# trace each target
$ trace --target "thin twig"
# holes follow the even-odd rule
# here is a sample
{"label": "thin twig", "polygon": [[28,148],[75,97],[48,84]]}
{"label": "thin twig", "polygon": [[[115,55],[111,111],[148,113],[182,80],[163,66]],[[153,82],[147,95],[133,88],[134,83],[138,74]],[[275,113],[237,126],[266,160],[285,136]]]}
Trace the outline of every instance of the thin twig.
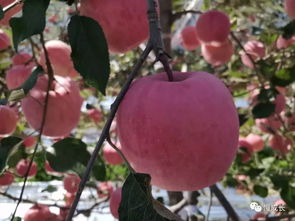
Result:
{"label": "thin twig", "polygon": [[37,152],[38,146],[41,141],[41,137],[44,129],[46,118],[48,106],[49,97],[49,93],[52,81],[53,81],[53,72],[46,48],[45,47],[45,43],[44,39],[43,34],[40,34],[40,40],[42,44],[45,55],[47,68],[48,72],[48,82],[47,87],[44,107],[42,116],[41,127],[39,131],[39,135],[38,136],[36,145],[35,145],[33,153],[27,170],[24,177],[24,181],[22,187],[18,202],[12,215],[11,221],[13,221],[14,218],[16,214],[18,208],[22,200],[24,192],[26,185],[26,183],[28,179],[28,175],[31,169],[33,162],[34,159]]}
{"label": "thin twig", "polygon": [[229,217],[234,221],[239,221],[239,218],[237,214],[233,208],[224,195],[217,186],[215,183],[214,185],[210,186],[211,191],[213,192],[218,199],[219,201],[226,211]]}
{"label": "thin twig", "polygon": [[110,137],[110,135],[108,135],[108,137],[106,139],[107,141],[113,149],[115,149],[118,154],[122,157],[126,164],[128,168],[132,173],[136,173],[136,172],[132,167],[123,153],[112,141]]}

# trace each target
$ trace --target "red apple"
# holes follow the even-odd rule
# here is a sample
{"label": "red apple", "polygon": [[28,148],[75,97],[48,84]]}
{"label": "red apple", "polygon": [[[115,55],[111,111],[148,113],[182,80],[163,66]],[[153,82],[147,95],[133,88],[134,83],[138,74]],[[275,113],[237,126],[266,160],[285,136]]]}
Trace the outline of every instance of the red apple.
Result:
{"label": "red apple", "polygon": [[[65,77],[69,77],[73,78],[77,76],[78,76],[78,74],[74,67],[73,63],[71,59],[71,47],[65,43],[59,40],[52,40],[47,42],[46,41],[45,47],[46,47],[53,70],[54,74],[57,75]],[[42,51],[40,55],[40,64],[43,66],[44,70],[47,70],[47,67],[44,52]]]}
{"label": "red apple", "polygon": [[202,45],[201,47],[201,51],[204,58],[208,63],[214,66],[219,66],[225,64],[229,62],[233,54],[233,47],[231,42],[229,41],[227,41],[227,42],[219,46],[206,45]]}
{"label": "red apple", "polygon": [[263,132],[268,133],[273,133],[282,126],[282,122],[275,116],[273,115],[267,118],[256,119],[255,122],[256,126]]}
{"label": "red apple", "polygon": [[238,147],[240,148],[244,148],[244,150],[241,150],[239,154],[240,154],[242,158],[242,162],[245,163],[249,161],[253,152],[253,148],[254,149],[252,145],[248,142],[246,138],[241,138],[243,137],[239,138]]}
{"label": "red apple", "polygon": [[76,193],[79,187],[79,184],[81,180],[80,177],[74,174],[67,174],[63,180],[65,190],[70,193]]}
{"label": "red apple", "polygon": [[265,51],[265,47],[263,43],[255,40],[250,40],[252,41],[248,41],[244,46],[245,51],[246,49],[247,54],[243,53],[241,54],[242,63],[246,66],[253,69],[254,67],[254,65],[249,57],[249,56],[255,61],[256,61],[265,56],[266,52]]}
{"label": "red apple", "polygon": [[37,137],[33,136],[29,136],[27,137],[23,140],[23,142],[24,146],[28,148],[35,146],[37,142]]}
{"label": "red apple", "polygon": [[[83,100],[80,94],[78,86],[76,83],[68,78],[64,78],[59,76],[55,76],[55,80],[52,82],[51,89],[49,93],[49,99],[47,112],[43,135],[51,137],[60,137],[68,135],[77,125],[79,121],[80,115],[80,110]],[[44,107],[44,103],[46,95],[48,80],[47,76],[42,76],[38,78],[36,86],[30,91],[30,95],[22,100],[22,107],[25,117],[28,122],[30,126],[36,130],[40,129],[41,125]]]}
{"label": "red apple", "polygon": [[11,185],[14,181],[14,175],[12,173],[8,172],[4,172],[1,176],[0,174],[0,186],[6,186]]}
{"label": "red apple", "polygon": [[[9,25],[9,22],[10,18],[20,11],[22,8],[22,4],[18,4],[18,5],[14,7],[5,13],[4,18],[0,20],[0,25],[7,26]],[[2,7],[3,8],[9,5],[15,1],[16,0],[0,0],[0,4]]]}
{"label": "red apple", "polygon": [[200,46],[200,43],[197,35],[196,28],[193,26],[187,26],[181,31],[181,35],[183,47],[187,50],[194,50]]}
{"label": "red apple", "polygon": [[[106,143],[103,148],[103,157],[106,162],[112,165],[119,165],[124,163],[124,161],[116,150],[111,146],[107,143]],[[115,144],[120,150],[121,148],[120,142],[116,142]]]}
{"label": "red apple", "polygon": [[10,39],[8,35],[1,29],[0,30],[0,51],[7,49],[10,45]]}
{"label": "red apple", "polygon": [[119,218],[119,210],[118,212],[120,204],[122,195],[122,188],[120,188],[116,189],[111,195],[110,200],[110,209],[111,213],[115,218]]}
{"label": "red apple", "polygon": [[55,171],[50,165],[48,161],[45,161],[44,165],[45,171],[49,174],[56,176],[61,176],[62,174],[62,173]]}
{"label": "red apple", "polygon": [[284,7],[285,11],[288,15],[290,17],[294,19],[295,17],[295,4],[294,0],[285,0],[284,3]]}
{"label": "red apple", "polygon": [[213,11],[208,11],[202,14],[199,18],[196,24],[196,27],[197,35],[200,41],[204,44],[209,44],[215,46],[219,46],[228,40],[228,38],[230,31],[230,21],[228,16],[222,12],[215,10],[211,10]]}
{"label": "red apple", "polygon": [[18,118],[16,113],[13,109],[8,106],[0,105],[0,138],[8,136],[14,132],[16,128]]}
{"label": "red apple", "polygon": [[153,185],[172,191],[195,190],[212,185],[222,178],[231,164],[236,154],[239,134],[239,126],[237,114],[230,92],[220,80],[213,75],[205,72],[174,72],[174,82],[169,82],[165,73],[158,74],[142,78],[133,83],[122,102],[118,110],[117,117],[118,132],[122,151],[137,172],[151,174]]}
{"label": "red apple", "polygon": [[279,49],[283,49],[287,48],[291,45],[295,43],[295,38],[293,37],[289,39],[286,39],[281,36],[277,39],[276,44],[276,48]]}
{"label": "red apple", "polygon": [[259,212],[261,213],[256,213],[251,220],[256,221],[262,221],[266,220],[266,214]]}
{"label": "red apple", "polygon": [[15,54],[12,58],[12,64],[15,65],[23,65],[29,62],[32,58],[32,56],[30,54],[26,53],[17,53],[19,54]]}
{"label": "red apple", "polygon": [[67,192],[65,195],[65,202],[66,206],[71,207],[75,199],[75,195],[76,197],[75,193],[73,193]]}
{"label": "red apple", "polygon": [[102,121],[103,116],[100,110],[96,109],[97,108],[93,108],[88,110],[87,109],[87,113],[90,118],[95,122],[98,123]]}
{"label": "red apple", "polygon": [[111,195],[113,191],[113,187],[112,182],[108,181],[104,182],[100,182],[97,187],[97,191],[99,198],[102,198],[107,197]]}
{"label": "red apple", "polygon": [[291,150],[292,146],[292,140],[289,139],[289,138],[278,135],[272,135],[269,139],[269,146],[278,151],[284,154],[286,154]]}
{"label": "red apple", "polygon": [[246,138],[246,140],[252,147],[254,152],[255,151],[259,151],[263,149],[264,147],[264,142],[261,136],[254,134],[250,133]]}
{"label": "red apple", "polygon": [[50,220],[54,221],[51,219],[50,218],[55,215],[51,213],[48,206],[43,205],[39,204],[36,204],[30,208],[26,213],[24,217],[24,221],[44,221]]}
{"label": "red apple", "polygon": [[20,87],[27,79],[31,74],[34,66],[33,64],[28,64],[30,65],[16,65],[11,67],[6,73],[6,78],[5,78],[7,85],[8,89],[14,89]]}
{"label": "red apple", "polygon": [[118,53],[123,53],[133,49],[137,47],[141,43],[145,41],[148,37],[149,33],[147,15],[147,5],[146,1],[130,0],[119,0],[121,1],[113,0],[81,0],[81,15],[92,17],[94,19],[100,24],[103,30],[107,40],[109,49],[111,52]]}
{"label": "red apple", "polygon": [[[16,166],[16,171],[20,176],[24,177],[26,174],[29,167],[30,161],[29,159],[22,159],[21,162],[20,160]],[[37,166],[35,162],[33,162],[30,170],[28,174],[28,177],[32,177],[36,175],[37,173]]]}

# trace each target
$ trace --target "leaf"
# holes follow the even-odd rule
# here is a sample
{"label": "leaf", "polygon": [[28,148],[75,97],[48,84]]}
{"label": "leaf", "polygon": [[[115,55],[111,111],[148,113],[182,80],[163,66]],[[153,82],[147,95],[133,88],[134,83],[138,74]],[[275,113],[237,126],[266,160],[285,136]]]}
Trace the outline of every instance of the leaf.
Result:
{"label": "leaf", "polygon": [[271,81],[272,84],[276,86],[280,86],[284,87],[287,86],[295,81],[295,67],[288,69],[282,69],[276,72],[274,76],[272,76]]}
{"label": "leaf", "polygon": [[0,142],[0,172],[1,174],[3,170],[6,166],[8,158],[10,154],[13,150],[13,149],[19,147],[17,146],[21,145],[22,139],[17,137],[9,137],[2,139]]}
{"label": "leaf", "polygon": [[292,21],[288,23],[285,27],[282,28],[283,34],[282,33],[283,38],[288,39],[290,39],[295,33],[295,20],[292,20]]}
{"label": "leaf", "polygon": [[48,7],[50,0],[25,0],[24,3],[22,13],[22,17],[18,18],[11,18],[10,21],[10,25],[12,29],[14,46],[17,52],[18,46],[18,44],[22,41],[36,34],[38,34],[42,33],[45,27],[46,23],[46,11]]}
{"label": "leaf", "polygon": [[75,68],[82,76],[85,81],[90,85],[94,87],[100,91],[104,94],[109,77],[110,69],[110,65],[108,49],[107,42],[104,35],[103,31],[100,26],[96,21],[91,18],[83,16],[74,15],[71,20],[68,26],[68,32],[69,40],[72,50],[71,56],[74,63]]}
{"label": "leaf", "polygon": [[0,4],[0,20],[4,18],[4,13],[3,8]]}
{"label": "leaf", "polygon": [[100,156],[99,156],[95,163],[93,168],[92,170],[92,174],[94,178],[98,181],[104,181],[106,177],[106,167],[104,162],[101,158]]}
{"label": "leaf", "polygon": [[122,198],[119,209],[119,220],[122,221],[126,220],[131,221],[162,221],[175,220],[180,221],[181,219],[179,217],[172,213],[162,205],[159,205],[159,202],[153,199],[151,193],[151,188],[150,184],[151,178],[148,174],[141,174],[137,173],[135,174],[130,174],[127,178],[123,186],[122,191]]}
{"label": "leaf", "polygon": [[14,217],[13,221],[22,221],[22,218],[20,217]]}
{"label": "leaf", "polygon": [[282,189],[282,192],[281,190],[280,194],[282,198],[290,208],[295,209],[295,200],[294,202],[295,196],[295,188],[291,186],[287,186],[289,187]]}
{"label": "leaf", "polygon": [[14,151],[14,152],[12,151],[8,159],[7,165],[11,168],[15,167],[20,160],[23,159],[27,158],[27,155],[25,151],[25,147],[26,146],[22,145],[21,146]]}
{"label": "leaf", "polygon": [[239,123],[240,127],[245,124],[248,120],[249,119],[247,115],[245,114],[239,114]]}
{"label": "leaf", "polygon": [[268,189],[267,188],[260,185],[255,185],[253,188],[253,189],[256,195],[257,194],[259,196],[264,197],[262,198],[267,197],[268,193]]}
{"label": "leaf", "polygon": [[49,185],[44,189],[40,191],[43,192],[47,192],[51,193],[57,191],[57,188],[55,186]]}
{"label": "leaf", "polygon": [[263,172],[265,170],[263,169],[254,168],[250,167],[249,171],[246,172],[246,176],[247,175],[252,179],[253,179]]}
{"label": "leaf", "polygon": [[87,147],[86,144],[79,139],[73,138],[66,138],[64,139],[59,141],[53,144],[53,147],[55,151],[53,154],[48,152],[46,154],[47,159],[50,165],[55,171],[60,172],[66,172],[74,169],[80,164],[82,164],[86,166],[88,161],[90,157],[90,153],[87,151]]}
{"label": "leaf", "polygon": [[42,66],[38,66],[38,67],[34,69],[32,73],[26,81],[18,88],[11,90],[11,92],[8,99],[10,101],[17,101],[25,97],[28,93],[35,85],[37,81],[39,75],[43,74],[43,70]]}
{"label": "leaf", "polygon": [[253,107],[255,108],[252,109],[252,113],[255,119],[260,118],[266,118],[270,116],[270,115],[274,113],[275,109],[275,104],[268,102],[266,103],[259,103]]}

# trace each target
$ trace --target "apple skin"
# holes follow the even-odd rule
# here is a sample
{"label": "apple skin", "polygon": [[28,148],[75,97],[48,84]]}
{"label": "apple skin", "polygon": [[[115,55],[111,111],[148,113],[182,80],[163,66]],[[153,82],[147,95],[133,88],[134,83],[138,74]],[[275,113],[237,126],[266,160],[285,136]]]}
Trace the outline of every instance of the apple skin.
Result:
{"label": "apple skin", "polygon": [[7,85],[8,89],[14,89],[20,87],[27,79],[31,74],[32,72],[33,64],[28,64],[30,65],[17,65],[13,66],[6,72],[6,76],[5,78]]}
{"label": "apple skin", "polygon": [[56,214],[52,214],[49,209],[49,207],[44,205],[38,204],[37,204],[33,206],[25,213],[24,220],[25,221],[47,221],[52,220],[52,221],[54,220],[50,218]]}
{"label": "apple skin", "polygon": [[248,41],[244,46],[244,48],[248,54],[242,53],[241,58],[243,64],[248,67],[252,69],[254,68],[254,65],[249,56],[255,61],[256,61],[265,56],[266,53],[264,44],[262,42],[254,40],[250,40],[252,41]]}
{"label": "apple skin", "polygon": [[113,216],[118,219],[119,217],[119,210],[118,212],[120,204],[122,195],[122,188],[120,188],[116,189],[111,195],[110,200],[110,211]]}
{"label": "apple skin", "polygon": [[[0,20],[0,25],[3,26],[1,25],[5,26],[9,26],[9,21],[12,16],[19,12],[22,8],[22,5],[24,4],[18,4],[18,5],[14,7],[5,13],[5,14],[4,18]],[[0,4],[2,7],[3,8],[14,2],[14,0],[0,0]]]}
{"label": "apple skin", "polygon": [[276,48],[279,49],[283,49],[287,48],[291,45],[295,43],[295,38],[293,37],[289,39],[286,39],[281,36],[277,39],[276,44]]}
{"label": "apple skin", "polygon": [[10,45],[10,39],[8,35],[1,29],[0,30],[0,51],[7,49]]}
{"label": "apple skin", "polygon": [[37,137],[33,136],[30,136],[26,137],[23,141],[23,143],[26,148],[30,148],[34,146],[37,142]]}
{"label": "apple skin", "polygon": [[[71,57],[71,47],[67,44],[62,41],[58,40],[50,40],[45,43],[45,47],[46,47],[53,70],[54,74],[57,75],[65,77],[69,77],[73,78],[78,76],[78,72],[75,70]],[[39,61],[42,66],[45,70],[47,70],[46,61],[44,51],[41,51]]]}
{"label": "apple skin", "polygon": [[289,17],[294,19],[295,17],[295,4],[294,0],[285,0],[284,3],[284,7],[285,11]]}
{"label": "apple skin", "polygon": [[167,190],[173,191],[196,190],[212,185],[223,177],[235,157],[238,145],[239,129],[238,115],[230,92],[218,78],[206,72],[173,72],[174,82],[169,82],[165,73],[158,74],[142,78],[133,83],[119,107],[117,115],[117,123],[119,139],[122,146],[121,150],[133,167],[137,172],[150,174],[152,178],[152,184]]}
{"label": "apple skin", "polygon": [[247,142],[251,144],[253,148],[253,151],[259,151],[263,149],[264,147],[264,142],[262,138],[261,137],[261,136],[254,134],[250,133],[246,138]]}
{"label": "apple skin", "polygon": [[289,138],[280,136],[281,135],[272,135],[269,139],[269,146],[274,149],[284,154],[286,154],[291,151],[292,146],[292,142]]}
{"label": "apple skin", "polygon": [[[28,159],[24,159],[20,160],[16,166],[16,170],[17,174],[18,174],[23,177],[24,177],[28,169],[30,162],[30,160]],[[37,173],[37,166],[35,162],[32,162],[32,165],[30,170],[28,174],[28,177],[32,177],[36,175]]]}
{"label": "apple skin", "polygon": [[8,106],[2,105],[0,105],[0,138],[8,136],[14,132],[15,131],[18,119],[18,117],[16,113],[13,109]]}
{"label": "apple skin", "polygon": [[[81,111],[80,111],[83,100],[80,94],[79,89],[77,84],[69,78],[64,78],[59,76],[55,76],[55,79],[52,83],[51,89],[49,93],[49,99],[47,112],[43,135],[51,137],[62,137],[70,134],[71,130],[75,128],[79,122],[80,116]],[[42,76],[38,78],[37,83],[34,88],[30,92],[30,96],[23,99],[21,104],[24,114],[24,115],[30,126],[36,130],[40,130],[42,119],[44,106],[42,105],[45,100],[48,80],[48,76]]]}
{"label": "apple skin", "polygon": [[108,181],[104,182],[100,182],[97,186],[97,189],[98,197],[101,198],[107,197],[111,195],[113,192],[113,187],[112,182]]}
{"label": "apple skin", "polygon": [[11,185],[14,181],[14,175],[12,173],[8,172],[4,172],[1,176],[0,174],[0,186],[6,186]]}
{"label": "apple skin", "polygon": [[232,44],[230,41],[227,41],[227,42],[219,46],[205,45],[204,43],[201,47],[201,51],[204,58],[208,63],[214,66],[219,66],[225,64],[229,62],[234,52]]}
{"label": "apple skin", "polygon": [[253,149],[254,149],[252,145],[251,145],[246,138],[241,137],[239,138],[238,147],[241,148],[245,148],[245,150],[241,150],[239,154],[240,154],[242,158],[242,162],[244,163],[248,162],[251,158],[252,152],[253,154]]}
{"label": "apple skin", "polygon": [[193,26],[187,26],[181,31],[181,35],[183,47],[187,50],[194,50],[200,46],[200,42],[197,35],[196,28]]}
{"label": "apple skin", "polygon": [[196,27],[197,35],[200,41],[204,44],[208,44],[214,46],[219,46],[221,45],[228,40],[228,38],[230,31],[230,21],[228,16],[222,12],[215,10],[211,10],[213,11],[208,11],[202,14],[199,18],[196,23]]}
{"label": "apple skin", "polygon": [[121,1],[113,0],[82,0],[80,9],[81,15],[87,16],[92,18],[98,22],[101,26],[104,32],[108,45],[110,51],[116,53],[124,53],[137,47],[148,38],[149,32],[148,25],[148,21],[146,16],[147,10],[147,5],[146,1],[130,0],[119,0]]}
{"label": "apple skin", "polygon": [[[107,143],[106,143],[103,148],[103,157],[106,162],[112,165],[119,165],[124,163],[124,161],[116,150],[111,146]],[[119,142],[116,142],[115,144],[120,150],[121,148],[121,146]]]}
{"label": "apple skin", "polygon": [[79,184],[81,181],[80,177],[74,174],[67,174],[63,180],[65,190],[68,192],[73,194],[76,193],[79,187]]}
{"label": "apple skin", "polygon": [[32,56],[30,54],[26,53],[17,53],[19,54],[15,54],[12,58],[12,64],[15,65],[23,65],[30,61],[32,58]]}

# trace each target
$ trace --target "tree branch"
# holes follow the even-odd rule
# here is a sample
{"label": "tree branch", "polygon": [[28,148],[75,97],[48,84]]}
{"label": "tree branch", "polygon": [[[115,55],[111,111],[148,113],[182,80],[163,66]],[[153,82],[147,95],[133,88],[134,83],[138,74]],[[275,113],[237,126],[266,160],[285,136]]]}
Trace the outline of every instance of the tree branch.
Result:
{"label": "tree branch", "polygon": [[219,201],[226,211],[229,217],[234,221],[239,221],[239,218],[235,211],[224,195],[217,186],[215,183],[214,185],[210,186],[211,191],[213,192],[218,199]]}

